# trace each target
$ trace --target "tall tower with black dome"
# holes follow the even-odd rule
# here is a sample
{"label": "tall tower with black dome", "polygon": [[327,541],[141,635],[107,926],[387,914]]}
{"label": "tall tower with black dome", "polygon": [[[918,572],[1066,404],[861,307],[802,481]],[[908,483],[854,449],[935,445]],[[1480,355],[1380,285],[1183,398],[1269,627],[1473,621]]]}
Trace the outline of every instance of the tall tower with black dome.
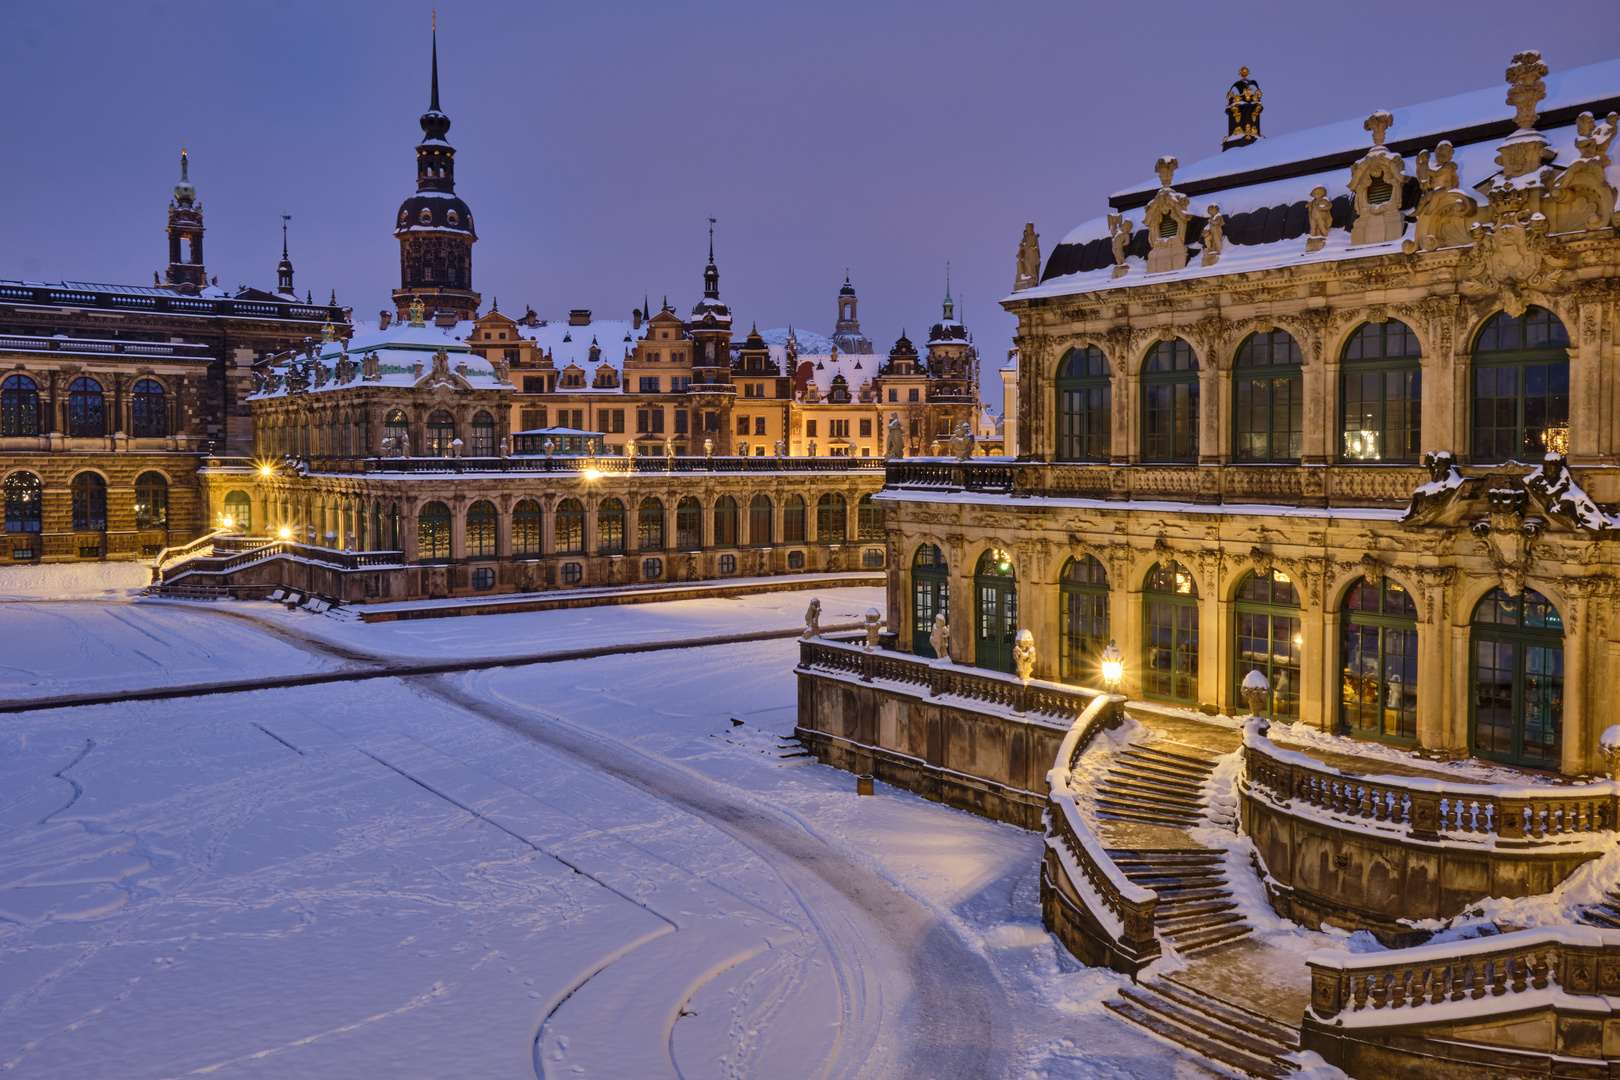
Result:
{"label": "tall tower with black dome", "polygon": [[430,108],[419,120],[425,137],[417,147],[417,192],[399,206],[395,231],[401,251],[401,286],[392,293],[398,318],[404,321],[414,298],[420,298],[428,312],[453,312],[458,319],[474,319],[482,297],[472,288],[471,249],[477,239],[470,209],[454,192],[454,149],[444,140],[452,121],[440,110],[435,27],[433,40]]}
{"label": "tall tower with black dome", "polygon": [[169,265],[165,275],[164,287],[194,294],[207,284],[203,255],[203,227],[202,208],[188,174],[188,155],[183,148],[181,158],[181,179],[175,187],[168,212]]}

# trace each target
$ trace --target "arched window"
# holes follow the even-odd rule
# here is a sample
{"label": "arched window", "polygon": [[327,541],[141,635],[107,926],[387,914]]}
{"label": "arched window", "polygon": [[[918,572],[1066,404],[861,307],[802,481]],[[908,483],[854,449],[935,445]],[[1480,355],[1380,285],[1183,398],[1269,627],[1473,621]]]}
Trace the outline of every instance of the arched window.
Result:
{"label": "arched window", "polygon": [[422,562],[451,559],[451,514],[447,505],[439,500],[425,503],[418,515],[418,559]]}
{"label": "arched window", "polygon": [[252,509],[250,497],[242,490],[232,490],[224,497],[223,512],[229,527],[235,527],[245,535],[253,535]]}
{"label": "arched window", "polygon": [[578,500],[570,498],[559,503],[554,514],[554,554],[584,554],[584,507]]}
{"label": "arched window", "polygon": [[1241,689],[1244,680],[1251,671],[1259,670],[1268,680],[1271,692],[1265,715],[1279,721],[1294,721],[1300,716],[1300,656],[1302,637],[1298,593],[1290,578],[1281,571],[1273,569],[1249,573],[1240,584],[1236,602],[1233,697],[1235,706],[1242,704]]}
{"label": "arched window", "polygon": [[426,426],[427,440],[426,456],[435,457],[449,457],[452,453],[452,441],[456,438],[455,423],[451,414],[445,410],[436,410],[429,415]]}
{"label": "arched window", "polygon": [[817,542],[823,544],[841,544],[846,540],[847,510],[845,500],[841,494],[829,492],[821,495],[817,505]]}
{"label": "arched window", "polygon": [[468,450],[471,457],[491,457],[495,455],[495,424],[492,415],[486,411],[479,411],[473,417],[471,423],[471,444]]}
{"label": "arched window", "polygon": [[885,537],[883,508],[877,504],[871,494],[860,496],[857,506],[857,517],[858,539],[863,541],[874,540],[881,540]]}
{"label": "arched window", "polygon": [[731,496],[723,495],[716,500],[713,510],[713,543],[715,548],[734,548],[738,546],[738,510],[736,502]]}
{"label": "arched window", "polygon": [[1018,613],[1016,580],[1010,554],[993,548],[982,555],[975,570],[976,615],[975,626],[975,663],[977,667],[1006,672],[1013,672],[1013,650],[1018,629]]}
{"label": "arched window", "polygon": [[647,497],[642,500],[638,509],[638,547],[643,552],[660,551],[664,549],[664,537],[665,515],[663,502],[655,497]]}
{"label": "arched window", "polygon": [[351,433],[352,423],[348,412],[344,411],[337,423],[336,436],[337,434],[335,453],[346,458],[352,455]]}
{"label": "arched window", "polygon": [[135,383],[132,393],[132,436],[136,438],[160,438],[168,436],[165,391],[161,384],[151,379],[142,379]]}
{"label": "arched window", "polygon": [[402,515],[398,503],[393,503],[390,507],[386,524],[388,529],[389,549],[403,553]]}
{"label": "arched window", "polygon": [[1198,700],[1199,613],[1197,584],[1191,573],[1177,562],[1156,564],[1148,574],[1144,586],[1144,638],[1143,681],[1144,697],[1195,704]]}
{"label": "arched window", "polygon": [[689,496],[682,498],[677,505],[676,514],[676,549],[682,551],[697,551],[702,549],[702,533],[701,526],[702,510],[701,505],[696,498]]}
{"label": "arched window", "polygon": [[1199,454],[1199,400],[1198,363],[1189,344],[1179,339],[1171,342],[1160,342],[1153,348],[1142,370],[1142,460],[1150,462],[1195,462]]}
{"label": "arched window", "polygon": [[1539,463],[1547,450],[1568,451],[1569,399],[1568,331],[1549,310],[1531,305],[1520,318],[1501,312],[1487,322],[1475,342],[1473,356],[1473,460],[1477,463],[1500,462],[1512,459]]}
{"label": "arched window", "polygon": [[1058,414],[1057,432],[1058,440],[1057,460],[1077,462],[1106,462],[1111,456],[1111,385],[1109,364],[1100,349],[1089,346],[1070,350],[1059,364],[1056,387]]}
{"label": "arched window", "polygon": [[403,453],[408,439],[409,422],[405,412],[399,409],[394,409],[386,414],[384,422],[384,438],[392,440],[392,445],[395,453]]}
{"label": "arched window", "polygon": [[135,512],[137,529],[167,529],[167,508],[168,482],[162,474],[154,471],[149,471],[138,475],[135,484]]}
{"label": "arched window", "polygon": [[625,508],[623,504],[618,498],[610,497],[600,502],[598,510],[598,554],[607,555],[618,555],[624,553]]}
{"label": "arched window", "polygon": [[1062,602],[1059,677],[1062,682],[1099,686],[1101,677],[1100,656],[1112,638],[1109,611],[1109,586],[1105,569],[1095,557],[1089,554],[1080,559],[1070,559],[1063,569],[1060,588]]}
{"label": "arched window", "polygon": [[949,622],[949,584],[947,567],[944,555],[938,546],[924,543],[916,551],[912,564],[913,617],[912,622],[912,650],[915,655],[931,658],[938,658],[930,639],[936,615],[944,614]]}
{"label": "arched window", "polygon": [[465,542],[467,559],[488,559],[497,557],[497,512],[493,503],[487,500],[478,500],[467,509]]}
{"label": "arched window", "polygon": [[1344,603],[1340,724],[1345,734],[1406,742],[1416,741],[1418,648],[1416,607],[1408,591],[1386,575],[1380,586],[1359,578],[1347,593]]}
{"label": "arched window", "polygon": [[801,495],[789,495],[784,505],[784,531],[783,542],[787,544],[801,544],[805,542],[807,509],[805,501]]}
{"label": "arched window", "polygon": [[104,399],[101,385],[96,380],[86,377],[79,377],[70,384],[68,421],[69,435],[75,437],[99,437],[106,435],[104,404]]}
{"label": "arched window", "polygon": [[514,557],[538,557],[542,551],[542,513],[539,504],[531,499],[525,499],[518,502],[513,509],[512,532],[512,545]]}
{"label": "arched window", "polygon": [[1284,330],[1250,334],[1237,350],[1234,378],[1234,459],[1240,461],[1280,462],[1299,461],[1303,448],[1302,354],[1295,340]]}
{"label": "arched window", "polygon": [[5,515],[5,528],[8,533],[37,533],[41,531],[42,485],[38,476],[30,472],[18,471],[7,476],[4,483]]}
{"label": "arched window", "polygon": [[37,436],[39,432],[39,396],[36,384],[31,378],[23,375],[12,375],[0,382],[0,436]]}
{"label": "arched window", "polygon": [[355,415],[355,431],[354,454],[358,457],[371,457],[371,446],[368,439],[368,414],[366,409],[359,409]]}
{"label": "arched window", "polygon": [[1414,462],[1419,459],[1421,420],[1421,351],[1417,336],[1407,325],[1395,319],[1380,323],[1363,323],[1349,338],[1343,350],[1341,373],[1341,458],[1351,462]]}
{"label": "arched window", "polygon": [[1563,699],[1563,626],[1560,613],[1542,594],[1528,589],[1515,598],[1496,588],[1479,602],[1473,618],[1474,690],[1472,699],[1471,742],[1475,754],[1482,758],[1542,768],[1560,767]]}
{"label": "arched window", "polygon": [[749,543],[756,547],[769,547],[773,542],[774,508],[770,497],[761,493],[752,498],[749,507]]}
{"label": "arched window", "polygon": [[74,478],[71,485],[73,528],[77,531],[103,531],[107,530],[106,505],[106,482],[100,475],[92,472],[83,472]]}

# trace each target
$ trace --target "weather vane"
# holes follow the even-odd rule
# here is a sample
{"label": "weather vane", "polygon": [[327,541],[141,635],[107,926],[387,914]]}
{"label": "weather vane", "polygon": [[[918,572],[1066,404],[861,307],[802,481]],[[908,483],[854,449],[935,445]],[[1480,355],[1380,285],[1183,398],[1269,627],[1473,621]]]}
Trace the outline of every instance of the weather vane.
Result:
{"label": "weather vane", "polygon": [[432,11],[432,29],[436,30],[436,9]]}

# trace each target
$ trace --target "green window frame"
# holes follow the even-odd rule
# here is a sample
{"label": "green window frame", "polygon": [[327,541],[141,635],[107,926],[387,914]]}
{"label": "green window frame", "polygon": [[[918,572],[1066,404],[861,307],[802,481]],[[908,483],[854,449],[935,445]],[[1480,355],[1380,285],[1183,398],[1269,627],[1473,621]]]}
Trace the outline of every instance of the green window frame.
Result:
{"label": "green window frame", "polygon": [[142,530],[167,529],[168,492],[169,488],[168,481],[160,472],[148,471],[140,474],[135,481],[135,508],[136,528]]}
{"label": "green window frame", "polygon": [[582,555],[585,549],[584,528],[585,511],[583,506],[578,499],[568,498],[559,503],[554,514],[554,553],[560,555]]}
{"label": "green window frame", "polygon": [[755,547],[768,547],[773,543],[774,521],[774,507],[769,495],[758,494],[752,498],[749,508],[749,544]]}
{"label": "green window frame", "polygon": [[599,555],[620,555],[624,554],[625,536],[625,510],[622,501],[615,497],[608,497],[599,504],[597,534]]}
{"label": "green window frame", "polygon": [[662,501],[655,497],[648,496],[642,500],[638,508],[638,550],[643,552],[660,551],[664,550],[665,524],[665,510]]}
{"label": "green window frame", "polygon": [[1417,333],[1402,321],[1365,322],[1349,336],[1341,353],[1340,384],[1340,460],[1349,463],[1410,463],[1420,460],[1422,393],[1421,348]]}
{"label": "green window frame", "polygon": [[948,624],[950,617],[948,569],[943,552],[937,545],[923,544],[917,549],[912,562],[912,651],[914,655],[930,658],[937,658],[931,639],[935,616],[945,614]]}
{"label": "green window frame", "polygon": [[680,499],[676,511],[676,551],[698,551],[702,549],[702,504],[694,497],[688,496]]}
{"label": "green window frame", "polygon": [[451,512],[444,502],[432,501],[425,504],[418,514],[418,562],[445,561],[451,559]]}
{"label": "green window frame", "polygon": [[512,549],[514,557],[536,557],[542,554],[542,509],[534,499],[523,499],[514,506],[512,514]]}
{"label": "green window frame", "polygon": [[1232,456],[1234,461],[1287,463],[1300,461],[1303,451],[1303,371],[1301,350],[1293,337],[1284,330],[1251,333],[1239,347],[1235,356],[1233,399],[1234,435]]}
{"label": "green window frame", "polygon": [[784,544],[803,544],[806,538],[807,504],[802,496],[796,494],[788,496],[784,508]]}
{"label": "green window frame", "polygon": [[1011,673],[1014,669],[1013,651],[1018,630],[1018,600],[1015,574],[1010,557],[1003,551],[993,549],[982,554],[975,571],[975,667]]}
{"label": "green window frame", "polygon": [[1477,757],[1515,765],[1553,769],[1561,766],[1564,659],[1563,621],[1557,609],[1545,596],[1529,588],[1515,598],[1499,588],[1484,596],[1476,607],[1471,629],[1472,691],[1470,698],[1470,746]]}
{"label": "green window frame", "polygon": [[466,558],[471,559],[491,559],[497,557],[497,512],[493,503],[487,500],[480,500],[473,503],[467,510],[465,522],[465,536]]}
{"label": "green window frame", "polygon": [[1347,591],[1341,611],[1341,683],[1339,724],[1341,732],[1350,736],[1411,745],[1417,738],[1418,662],[1417,609],[1409,591],[1387,576],[1377,585],[1361,577]]}
{"label": "green window frame", "polygon": [[1093,345],[1069,350],[1059,364],[1056,383],[1057,423],[1057,460],[1061,462],[1105,462],[1110,460],[1112,447],[1111,370],[1105,355]]}
{"label": "green window frame", "polygon": [[1300,718],[1302,620],[1297,589],[1287,574],[1274,568],[1249,572],[1240,583],[1234,604],[1234,674],[1232,693],[1234,709],[1244,705],[1240,690],[1249,672],[1258,670],[1266,677],[1271,689],[1263,717],[1289,723]]}
{"label": "green window frame", "polygon": [[426,423],[427,443],[427,457],[450,457],[452,453],[452,443],[456,437],[455,421],[452,415],[447,410],[435,410],[428,418]]}
{"label": "green window frame", "polygon": [[816,517],[816,542],[827,545],[840,544],[846,542],[847,526],[847,505],[843,496],[835,492],[826,492],[818,499]]}
{"label": "green window frame", "polygon": [[1199,421],[1200,399],[1199,364],[1189,343],[1179,338],[1173,341],[1157,343],[1148,355],[1141,374],[1142,420],[1141,460],[1145,462],[1197,462],[1199,455]]}
{"label": "green window frame", "polygon": [[226,494],[223,503],[224,516],[230,521],[232,527],[236,528],[244,535],[253,536],[252,508],[251,499],[247,493],[239,489],[234,489]]}
{"label": "green window frame", "polygon": [[1198,704],[1199,602],[1197,583],[1190,571],[1178,562],[1155,564],[1145,579],[1143,593],[1143,618],[1144,622],[1142,680],[1144,698],[1194,705]]}
{"label": "green window frame", "polygon": [[1539,464],[1547,451],[1567,452],[1569,444],[1569,334],[1560,320],[1549,310],[1532,305],[1518,318],[1501,311],[1485,323],[1475,341],[1472,356],[1472,462],[1495,463],[1517,460]]}
{"label": "green window frame", "polygon": [[1101,685],[1100,656],[1112,639],[1109,604],[1109,587],[1106,570],[1095,556],[1088,554],[1079,559],[1071,559],[1065,564],[1060,579],[1061,622],[1060,627],[1059,678],[1062,682],[1079,685]]}
{"label": "green window frame", "polygon": [[713,508],[713,526],[714,548],[732,549],[738,547],[738,523],[739,517],[737,503],[730,495],[722,495],[716,501]]}

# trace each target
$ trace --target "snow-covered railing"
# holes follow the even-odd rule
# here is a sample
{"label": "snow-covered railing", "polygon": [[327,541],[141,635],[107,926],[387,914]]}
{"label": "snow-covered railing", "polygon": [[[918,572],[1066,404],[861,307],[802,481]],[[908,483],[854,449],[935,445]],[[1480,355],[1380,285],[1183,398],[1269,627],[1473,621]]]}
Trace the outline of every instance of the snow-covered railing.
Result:
{"label": "snow-covered railing", "polygon": [[1046,845],[1056,858],[1068,888],[1059,890],[1065,899],[1080,898],[1096,927],[1109,938],[1106,945],[1114,965],[1134,973],[1161,953],[1154,926],[1158,893],[1131,881],[1115,863],[1074,804],[1079,791],[1071,785],[1072,768],[1094,739],[1104,730],[1120,723],[1122,698],[1099,694],[1076,720],[1062,742],[1053,768],[1048,772],[1049,798]]}
{"label": "snow-covered railing", "polygon": [[196,573],[207,574],[227,573],[270,558],[290,557],[351,570],[398,566],[403,564],[403,552],[393,551],[350,552],[279,539],[224,557],[198,557],[190,559],[175,577]]}
{"label": "snow-covered railing", "polygon": [[1281,749],[1251,724],[1245,731],[1244,748],[1248,790],[1260,793],[1277,809],[1321,815],[1340,825],[1373,829],[1416,841],[1458,840],[1518,847],[1565,844],[1589,839],[1593,833],[1614,831],[1620,800],[1620,784],[1609,780],[1570,786],[1467,784],[1421,777],[1349,775],[1298,752]]}
{"label": "snow-covered railing", "polygon": [[152,566],[154,582],[159,579],[162,570],[166,567],[191,556],[205,548],[211,549],[216,539],[232,530],[224,528],[215,528],[202,536],[177,547],[164,547],[153,558]]}
{"label": "snow-covered railing", "polygon": [[1360,954],[1331,951],[1314,952],[1307,960],[1312,976],[1312,996],[1307,1017],[1341,1026],[1370,1027],[1428,1023],[1461,1018],[1484,1020],[1491,1015],[1522,1011],[1538,1004],[1553,1005],[1561,995],[1610,995],[1620,993],[1620,931],[1581,926],[1563,926],[1516,932],[1471,940]]}
{"label": "snow-covered railing", "polygon": [[588,472],[605,475],[688,473],[845,473],[849,472],[880,473],[885,465],[883,458],[839,456],[793,457],[722,455],[669,457],[645,454],[637,456],[540,456],[528,455],[505,457],[394,457],[372,458],[316,457],[297,463],[309,473],[324,474],[562,473],[582,475]]}
{"label": "snow-covered railing", "polygon": [[1007,674],[930,660],[910,654],[886,650],[867,650],[862,645],[819,638],[801,641],[801,670],[854,676],[864,682],[881,681],[927,687],[930,697],[949,697],[973,705],[997,708],[1066,726],[1072,717],[1084,712],[1098,698],[1094,691],[1033,680],[1026,682]]}

